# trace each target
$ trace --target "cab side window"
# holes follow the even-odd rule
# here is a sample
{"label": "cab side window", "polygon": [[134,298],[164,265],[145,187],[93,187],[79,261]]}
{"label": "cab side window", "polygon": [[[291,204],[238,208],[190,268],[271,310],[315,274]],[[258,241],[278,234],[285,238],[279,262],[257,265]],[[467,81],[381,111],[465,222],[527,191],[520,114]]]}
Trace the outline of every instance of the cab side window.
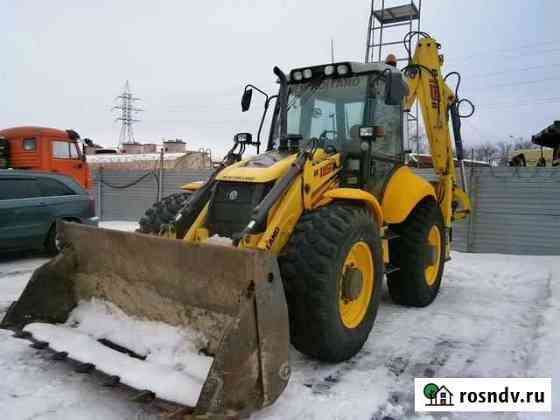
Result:
{"label": "cab side window", "polygon": [[37,178],[36,181],[39,187],[40,192],[42,197],[71,195],[77,194],[68,187],[62,183],[56,180],[47,178]]}
{"label": "cab side window", "polygon": [[53,153],[53,157],[56,159],[72,159],[72,156],[70,150],[71,143],[69,143],[65,141],[54,140],[52,143]]}
{"label": "cab side window", "polygon": [[13,179],[5,178],[0,178],[0,200],[33,198],[41,196],[41,192],[37,184],[34,179],[26,178]]}
{"label": "cab side window", "polygon": [[377,126],[383,128],[385,133],[384,137],[376,141],[373,146],[373,151],[387,155],[392,157],[401,158],[403,150],[402,133],[403,115],[401,109],[402,105],[387,105],[385,102],[385,81],[373,75],[375,81],[369,86],[368,111],[368,124]]}
{"label": "cab side window", "polygon": [[37,142],[36,138],[24,138],[22,144],[23,150],[27,152],[32,152],[37,151]]}

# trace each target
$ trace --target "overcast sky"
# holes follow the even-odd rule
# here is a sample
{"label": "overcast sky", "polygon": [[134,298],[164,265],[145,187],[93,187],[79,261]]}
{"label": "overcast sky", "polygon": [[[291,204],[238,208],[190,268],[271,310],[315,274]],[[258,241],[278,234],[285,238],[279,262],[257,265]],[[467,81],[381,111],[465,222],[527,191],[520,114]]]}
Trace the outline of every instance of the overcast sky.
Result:
{"label": "overcast sky", "polygon": [[[330,39],[334,37],[336,61],[364,59],[370,0],[325,0],[87,1],[48,1],[0,0],[0,56],[0,127],[35,125],[76,129],[81,135],[107,146],[117,144],[120,127],[111,109],[127,78],[145,111],[139,115],[142,121],[135,125],[136,140],[144,142],[178,137],[188,141],[190,150],[208,146],[220,155],[229,145],[235,132],[256,130],[262,102],[255,94],[252,112],[241,114],[240,95],[245,83],[252,82],[272,92],[276,89],[271,67],[278,65],[286,71],[293,67],[330,62]],[[559,0],[423,0],[422,29],[441,42],[447,71],[458,70],[463,76],[461,95],[470,98],[477,106],[477,114],[463,124],[465,145],[506,138],[510,135],[528,137],[560,117],[560,35],[558,31]]]}

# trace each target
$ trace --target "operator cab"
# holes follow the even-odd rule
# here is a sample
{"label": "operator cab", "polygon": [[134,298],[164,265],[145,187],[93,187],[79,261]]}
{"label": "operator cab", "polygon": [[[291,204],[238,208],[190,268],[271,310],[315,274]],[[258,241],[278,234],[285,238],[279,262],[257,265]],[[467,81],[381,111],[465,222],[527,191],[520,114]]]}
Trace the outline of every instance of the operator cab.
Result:
{"label": "operator cab", "polygon": [[[313,147],[321,147],[329,153],[341,153],[344,167],[341,174],[341,186],[363,188],[379,197],[385,184],[395,167],[404,164],[403,135],[403,116],[402,107],[403,99],[408,93],[408,86],[401,73],[394,65],[378,63],[341,62],[291,70],[288,77],[278,68],[273,69],[280,82],[279,94],[271,96],[250,84],[246,85],[241,102],[243,112],[249,109],[254,89],[266,98],[256,142],[248,133],[240,133],[234,137],[234,147],[228,155],[240,161],[240,155],[247,145],[256,146],[258,154],[263,123],[271,101],[276,100],[265,154],[251,159],[246,163],[246,167],[259,166],[270,166],[291,154]],[[237,147],[242,152],[234,153]]]}
{"label": "operator cab", "polygon": [[[341,152],[348,170],[343,172],[349,174],[342,182],[348,186],[364,186],[374,194],[379,195],[388,176],[395,166],[404,163],[402,99],[408,94],[408,87],[403,79],[400,71],[393,66],[382,63],[368,63],[344,62],[291,70],[288,83],[287,122],[287,132],[289,139],[300,135],[302,147],[313,140],[328,151]],[[353,174],[365,163],[361,161],[364,147],[369,147],[367,167],[367,174]]]}

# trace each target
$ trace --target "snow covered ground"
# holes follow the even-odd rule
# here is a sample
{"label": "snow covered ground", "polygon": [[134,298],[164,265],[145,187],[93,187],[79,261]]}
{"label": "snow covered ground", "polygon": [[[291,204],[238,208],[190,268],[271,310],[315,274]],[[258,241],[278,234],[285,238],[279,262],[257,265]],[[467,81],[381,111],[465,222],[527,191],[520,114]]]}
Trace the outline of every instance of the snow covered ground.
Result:
{"label": "snow covered ground", "polygon": [[[457,419],[560,419],[560,387],[556,386],[560,375],[560,361],[556,358],[560,351],[560,257],[542,257],[452,253],[453,260],[448,264],[441,293],[431,307],[419,309],[403,308],[392,303],[385,289],[376,325],[363,350],[350,361],[335,365],[321,363],[307,359],[294,350],[291,355],[293,374],[287,389],[274,405],[255,415],[254,419],[365,419],[381,420],[418,418]],[[156,419],[152,407],[131,402],[113,389],[104,388],[90,376],[76,373],[68,366],[42,356],[41,351],[30,348],[27,342],[13,338],[8,331],[0,330],[0,411],[2,419]],[[416,416],[413,408],[413,378],[427,376],[460,377],[552,377],[553,414],[478,413],[474,414],[459,413],[429,416]],[[23,257],[13,256],[0,261],[0,318],[11,300],[16,299],[35,267],[45,262],[45,258],[31,256]],[[103,227],[131,230],[135,224],[123,222],[108,222]]]}

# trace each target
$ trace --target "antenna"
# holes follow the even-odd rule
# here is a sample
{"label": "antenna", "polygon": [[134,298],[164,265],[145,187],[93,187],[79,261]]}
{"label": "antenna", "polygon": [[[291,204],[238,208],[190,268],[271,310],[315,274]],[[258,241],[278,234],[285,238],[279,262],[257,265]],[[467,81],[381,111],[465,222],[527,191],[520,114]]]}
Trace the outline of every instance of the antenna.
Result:
{"label": "antenna", "polygon": [[120,105],[113,107],[113,110],[119,110],[121,115],[114,120],[122,122],[119,138],[119,148],[124,144],[136,144],[133,131],[133,123],[140,121],[139,119],[135,119],[134,115],[144,110],[133,105],[135,102],[140,100],[140,98],[134,97],[130,90],[129,82],[127,79],[122,93],[114,99],[120,100]]}
{"label": "antenna", "polygon": [[331,61],[333,64],[335,60],[334,57],[334,40],[335,39],[331,38]]}

